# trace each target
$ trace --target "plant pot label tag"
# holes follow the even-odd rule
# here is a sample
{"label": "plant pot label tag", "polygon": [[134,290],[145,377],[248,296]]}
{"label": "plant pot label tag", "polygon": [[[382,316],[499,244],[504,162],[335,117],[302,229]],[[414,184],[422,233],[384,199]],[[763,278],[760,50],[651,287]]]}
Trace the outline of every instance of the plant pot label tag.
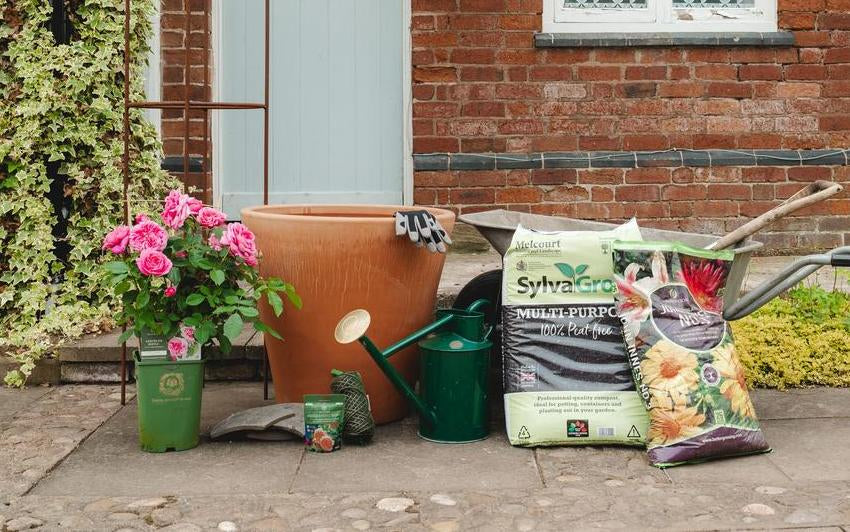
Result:
{"label": "plant pot label tag", "polygon": [[163,336],[151,334],[150,332],[142,331],[140,338],[140,358],[145,359],[163,359],[167,358],[167,341]]}

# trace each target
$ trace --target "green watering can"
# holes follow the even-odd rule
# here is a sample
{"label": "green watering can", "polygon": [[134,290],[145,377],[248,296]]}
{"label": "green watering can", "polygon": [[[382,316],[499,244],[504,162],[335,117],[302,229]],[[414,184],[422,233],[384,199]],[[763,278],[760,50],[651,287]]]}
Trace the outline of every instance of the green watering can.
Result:
{"label": "green watering can", "polygon": [[[423,439],[440,443],[467,443],[487,438],[489,431],[488,381],[491,343],[488,339],[493,327],[485,328],[484,313],[476,310],[489,302],[481,298],[466,309],[439,309],[435,322],[412,334],[381,351],[365,334],[371,321],[369,313],[362,309],[351,311],[340,320],[335,331],[335,340],[344,345],[358,340],[383,372],[416,409],[420,418],[419,434]],[[389,361],[389,357],[420,339],[418,344],[421,355],[420,390],[422,395],[417,395]]]}

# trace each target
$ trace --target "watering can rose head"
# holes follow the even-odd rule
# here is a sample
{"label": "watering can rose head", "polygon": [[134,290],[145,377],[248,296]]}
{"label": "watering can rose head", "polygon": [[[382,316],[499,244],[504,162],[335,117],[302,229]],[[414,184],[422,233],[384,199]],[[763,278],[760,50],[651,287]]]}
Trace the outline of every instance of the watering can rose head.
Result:
{"label": "watering can rose head", "polygon": [[260,256],[253,233],[241,223],[227,223],[225,214],[178,190],[172,190],[164,200],[164,207],[160,215],[137,214],[132,225],[119,225],[104,236],[102,250],[113,259],[102,266],[122,306],[116,315],[117,324],[129,327],[118,341],[123,342],[133,335],[140,336],[143,330],[170,339],[169,352],[178,357],[186,342],[204,345],[216,341],[224,352],[228,352],[247,322],[259,331],[281,338],[275,330],[261,321],[257,307],[262,300],[271,311],[267,318],[282,316],[284,307],[283,296],[298,309],[302,304],[293,286],[278,278],[262,278],[257,269]]}

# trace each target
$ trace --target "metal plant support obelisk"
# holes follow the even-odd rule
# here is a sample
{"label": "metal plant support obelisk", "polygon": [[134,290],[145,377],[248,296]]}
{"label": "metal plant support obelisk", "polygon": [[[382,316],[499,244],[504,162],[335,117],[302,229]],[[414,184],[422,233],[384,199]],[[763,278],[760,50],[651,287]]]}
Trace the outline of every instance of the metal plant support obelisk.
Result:
{"label": "metal plant support obelisk", "polygon": [[[268,152],[269,130],[269,47],[270,37],[269,0],[264,0],[264,103],[212,102],[204,94],[204,101],[191,100],[191,81],[190,60],[191,38],[191,0],[183,0],[184,14],[184,63],[183,67],[184,97],[183,101],[142,101],[134,102],[130,100],[130,52],[131,0],[124,0],[124,60],[123,93],[124,104],[123,115],[123,155],[122,160],[123,182],[123,207],[124,223],[129,225],[130,221],[129,191],[130,175],[130,108],[151,109],[182,109],[184,125],[183,160],[183,176],[184,188],[190,172],[190,111],[199,110],[203,112],[204,128],[202,148],[201,171],[204,177],[205,190],[210,190],[210,177],[208,161],[209,129],[209,110],[240,110],[263,109],[263,203],[268,205]],[[209,28],[210,0],[203,0],[204,37],[203,72],[205,93],[210,84],[209,69]],[[121,364],[121,405],[126,403],[126,384],[127,346],[125,341],[122,345]],[[267,399],[268,365],[266,356],[265,381],[265,396]]]}

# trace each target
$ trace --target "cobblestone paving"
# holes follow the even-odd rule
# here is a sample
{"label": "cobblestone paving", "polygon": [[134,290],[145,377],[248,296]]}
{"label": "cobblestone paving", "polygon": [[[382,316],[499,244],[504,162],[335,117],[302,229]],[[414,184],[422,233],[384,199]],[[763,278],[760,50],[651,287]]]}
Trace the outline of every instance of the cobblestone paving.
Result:
{"label": "cobblestone paving", "polygon": [[[836,532],[850,532],[850,478],[845,449],[828,447],[824,438],[812,436],[821,455],[799,454],[789,448],[770,455],[660,471],[649,466],[640,450],[616,448],[556,448],[506,451],[528,453],[530,465],[537,470],[536,487],[518,487],[518,471],[498,479],[493,489],[420,489],[413,480],[409,491],[391,491],[377,487],[401,467],[381,458],[380,446],[370,446],[357,453],[344,449],[337,458],[355,456],[374,478],[360,491],[354,486],[336,490],[333,467],[310,475],[304,464],[329,457],[290,453],[304,482],[290,483],[278,493],[249,494],[248,486],[233,478],[232,488],[219,494],[187,496],[164,484],[157,495],[129,497],[85,495],[92,487],[80,483],[78,493],[43,495],[30,488],[47,474],[62,475],[67,464],[57,465],[97,428],[108,423],[98,434],[115,429],[119,399],[116,386],[69,386],[54,389],[0,422],[0,531],[39,530],[143,531],[340,530],[425,530],[448,531],[483,530],[624,530],[811,529]],[[781,456],[796,463],[820,464],[822,477],[776,468],[771,461]],[[429,469],[446,475],[445,486],[459,485],[450,475],[462,470],[449,463],[432,463]],[[845,396],[833,394],[820,411],[823,416],[845,403]],[[775,412],[765,406],[766,417],[776,417],[789,409],[780,407],[783,396],[765,395],[776,405]],[[209,396],[232,402],[234,387],[222,387],[218,394],[211,387]],[[795,401],[824,402],[828,394],[797,395]],[[254,459],[283,459],[266,448]],[[151,458],[150,468],[174,463]],[[835,423],[848,423],[846,413],[837,412]],[[485,465],[506,455],[481,457]],[[94,474],[87,482],[94,484],[107,480]],[[123,441],[128,435],[116,432],[114,437]],[[406,448],[416,453],[419,447],[408,443]],[[211,473],[222,464],[210,463]],[[93,439],[82,444],[91,448]]]}
{"label": "cobblestone paving", "polygon": [[735,528],[789,528],[814,527],[841,531],[840,523],[850,523],[850,485],[846,483],[814,483],[797,490],[763,485],[744,486],[686,487],[639,482],[610,481],[588,486],[577,477],[558,482],[556,486],[532,490],[452,493],[425,493],[295,494],[264,496],[201,496],[188,498],[169,495],[151,498],[99,498],[23,496],[0,508],[6,517],[4,531],[38,528],[42,530],[159,530],[176,531],[217,530],[365,530],[370,529],[455,531],[460,530],[516,530],[615,529],[622,530],[667,529],[710,530]]}
{"label": "cobblestone paving", "polygon": [[15,413],[6,421],[0,420],[0,502],[11,496],[24,494],[48,472],[120,408],[120,388],[116,386],[60,386],[50,390],[31,406]]}

